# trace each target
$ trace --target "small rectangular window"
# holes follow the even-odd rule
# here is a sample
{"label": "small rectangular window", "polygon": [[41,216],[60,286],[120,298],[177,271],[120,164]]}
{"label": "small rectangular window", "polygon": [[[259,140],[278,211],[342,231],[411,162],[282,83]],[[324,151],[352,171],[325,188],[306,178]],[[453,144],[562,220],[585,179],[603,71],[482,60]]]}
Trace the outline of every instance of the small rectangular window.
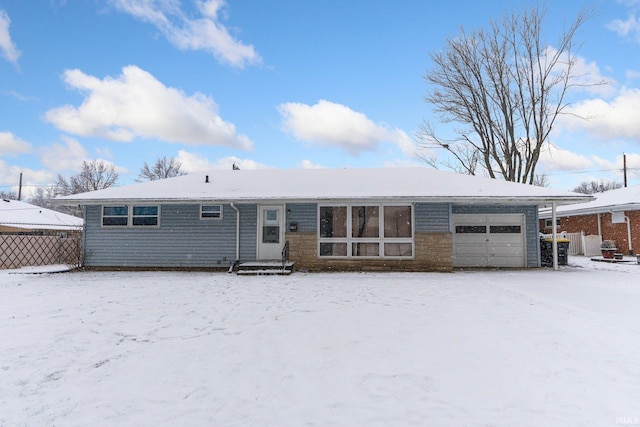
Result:
{"label": "small rectangular window", "polygon": [[135,226],[157,226],[159,217],[159,206],[133,206],[132,225]]}
{"label": "small rectangular window", "polygon": [[222,205],[202,205],[200,215],[201,219],[222,219]]}
{"label": "small rectangular window", "polygon": [[376,257],[380,256],[379,250],[380,244],[378,243],[352,243],[352,256],[357,257],[355,256],[372,257]]}
{"label": "small rectangular window", "polygon": [[459,234],[486,234],[487,230],[486,226],[482,225],[468,225],[466,226],[456,226],[455,228],[455,232]]}
{"label": "small rectangular window", "polygon": [[126,227],[128,224],[128,206],[103,206],[102,213],[102,226],[111,226]]}
{"label": "small rectangular window", "polygon": [[[545,222],[545,228],[552,228],[553,224],[553,220],[551,219],[546,219]],[[558,218],[556,220],[556,226],[559,227],[561,226],[561,220],[562,219]]]}
{"label": "small rectangular window", "polygon": [[338,256],[343,257],[347,256],[347,243],[342,243],[320,242],[320,256]]}
{"label": "small rectangular window", "polygon": [[409,257],[413,256],[413,247],[412,243],[384,243],[384,256],[393,257]]}
{"label": "small rectangular window", "polygon": [[499,225],[493,226],[494,225],[490,226],[490,233],[495,234],[520,234],[521,232],[521,226],[515,225]]}

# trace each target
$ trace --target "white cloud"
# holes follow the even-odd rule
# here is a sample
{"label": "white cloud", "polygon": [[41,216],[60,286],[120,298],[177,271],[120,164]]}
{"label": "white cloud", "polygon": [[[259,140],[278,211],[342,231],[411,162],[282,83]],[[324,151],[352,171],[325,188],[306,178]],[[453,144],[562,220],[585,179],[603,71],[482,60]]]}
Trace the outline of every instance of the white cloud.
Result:
{"label": "white cloud", "polygon": [[16,63],[21,53],[16,47],[10,36],[9,32],[9,28],[11,21],[8,15],[4,10],[0,9],[0,50],[5,58],[12,63]]}
{"label": "white cloud", "polygon": [[66,136],[62,136],[63,143],[55,143],[47,147],[43,147],[40,151],[40,162],[45,166],[53,170],[60,171],[66,170],[77,171],[81,170],[82,162],[88,159],[89,154],[85,147],[76,140]]}
{"label": "white cloud", "polygon": [[567,114],[561,118],[561,124],[571,129],[583,129],[596,136],[605,140],[613,140],[619,138],[628,138],[640,143],[640,122],[637,117],[640,110],[640,89],[631,89],[623,88],[617,96],[610,101],[602,99],[588,99],[574,105],[567,109]]}
{"label": "white cloud", "polygon": [[626,70],[625,75],[626,79],[629,80],[636,80],[640,79],[640,72],[635,70]]}
{"label": "white cloud", "polygon": [[218,115],[217,106],[211,98],[199,93],[188,96],[178,89],[167,87],[146,71],[132,65],[122,69],[122,75],[117,78],[106,77],[102,80],[84,73],[78,69],[65,71],[64,79],[69,86],[87,94],[82,104],[78,107],[67,105],[47,111],[44,118],[63,131],[76,135],[103,138],[116,141],[128,142],[137,137],[146,138],[156,138],[163,141],[196,145],[228,146],[243,149],[251,149],[253,144],[245,135],[237,135],[235,125],[225,121]]}
{"label": "white cloud", "polygon": [[234,164],[241,169],[264,169],[269,167],[267,166],[249,159],[243,159],[233,156],[222,158],[214,162],[200,156],[200,155],[183,150],[179,150],[177,159],[181,164],[181,170],[187,173],[192,173],[205,172],[218,169],[224,169],[231,170]]}
{"label": "white cloud", "polygon": [[[573,89],[596,94],[603,96],[608,96],[613,94],[615,90],[615,80],[603,74],[595,61],[589,61],[583,57],[576,54],[570,61],[569,52],[563,52],[554,70],[557,73],[565,73],[569,64],[572,66],[571,74],[573,78],[571,83]],[[548,46],[543,53],[548,58],[556,56],[558,53],[557,49]]]}
{"label": "white cloud", "polygon": [[18,191],[18,186],[20,174],[21,172],[23,176],[23,194],[28,185],[36,183],[39,184],[48,184],[54,181],[54,174],[49,171],[43,170],[35,170],[14,165],[10,165],[1,159],[0,160],[0,183],[15,183],[15,187],[3,189],[5,191]]}
{"label": "white cloud", "polygon": [[225,0],[194,0],[200,16],[194,20],[189,17],[181,10],[181,3],[177,0],[113,0],[114,6],[121,11],[131,15],[138,19],[155,25],[172,44],[182,50],[203,50],[211,53],[220,61],[235,67],[241,68],[249,64],[256,64],[261,62],[261,58],[253,46],[244,44],[234,38],[220,21],[218,17],[225,4]]}
{"label": "white cloud", "polygon": [[313,105],[298,103],[288,103],[282,104],[277,108],[283,119],[282,127],[284,131],[290,133],[298,139],[305,142],[319,145],[339,147],[355,156],[361,152],[375,150],[380,142],[390,142],[398,145],[404,154],[411,157],[415,157],[415,147],[411,138],[403,131],[399,129],[390,129],[383,124],[375,124],[363,114],[355,111],[343,105],[322,100]]}
{"label": "white cloud", "polygon": [[548,144],[546,149],[541,150],[539,160],[539,164],[544,165],[547,170],[574,171],[588,169],[592,167],[594,162],[586,156]]}
{"label": "white cloud", "polygon": [[9,132],[0,132],[0,155],[25,154],[31,152],[32,147],[31,144],[15,136]]}
{"label": "white cloud", "polygon": [[305,159],[306,160],[302,160],[299,164],[298,167],[302,169],[323,169],[326,167],[321,165],[312,162],[312,161]]}
{"label": "white cloud", "polygon": [[636,41],[640,41],[640,21],[636,18],[635,14],[630,14],[626,20],[617,19],[609,23],[606,28],[608,28],[616,33],[620,36],[625,37],[630,37]]}

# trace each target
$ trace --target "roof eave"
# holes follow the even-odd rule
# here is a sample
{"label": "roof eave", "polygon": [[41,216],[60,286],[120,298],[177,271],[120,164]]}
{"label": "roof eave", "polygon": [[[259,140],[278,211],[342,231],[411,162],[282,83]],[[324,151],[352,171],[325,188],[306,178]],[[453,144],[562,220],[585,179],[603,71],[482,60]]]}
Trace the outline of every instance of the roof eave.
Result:
{"label": "roof eave", "polygon": [[283,202],[310,203],[353,200],[359,201],[406,202],[449,203],[460,204],[523,204],[545,206],[555,203],[559,205],[565,205],[591,201],[593,197],[574,196],[544,197],[527,196],[523,197],[519,196],[453,196],[449,197],[441,196],[432,197],[428,196],[333,196],[310,198],[303,198],[283,195],[274,197],[202,198],[110,198],[80,199],[67,198],[63,199],[53,199],[52,202],[57,205],[76,206],[92,205],[146,203],[159,204],[208,203],[214,202],[219,203],[242,203]]}
{"label": "roof eave", "polygon": [[[640,203],[626,203],[628,204],[616,205],[608,205],[578,209],[571,209],[560,211],[556,215],[561,217],[572,216],[592,215],[597,214],[616,212],[623,212],[627,211],[640,210]],[[540,213],[540,219],[547,219],[551,217],[551,213],[544,211]]]}

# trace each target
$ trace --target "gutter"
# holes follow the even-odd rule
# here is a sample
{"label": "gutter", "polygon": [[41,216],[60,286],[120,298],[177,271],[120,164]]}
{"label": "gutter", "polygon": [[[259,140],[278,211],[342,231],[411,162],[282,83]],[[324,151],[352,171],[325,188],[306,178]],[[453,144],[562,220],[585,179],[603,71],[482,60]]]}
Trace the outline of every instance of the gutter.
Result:
{"label": "gutter", "polygon": [[236,257],[235,261],[233,265],[234,265],[239,262],[240,256],[240,211],[233,202],[230,202],[230,206],[236,211]]}
{"label": "gutter", "polygon": [[628,244],[629,248],[628,249],[629,255],[633,255],[633,247],[631,229],[631,224],[630,219],[626,214],[625,216],[625,220],[627,224],[628,240]]}

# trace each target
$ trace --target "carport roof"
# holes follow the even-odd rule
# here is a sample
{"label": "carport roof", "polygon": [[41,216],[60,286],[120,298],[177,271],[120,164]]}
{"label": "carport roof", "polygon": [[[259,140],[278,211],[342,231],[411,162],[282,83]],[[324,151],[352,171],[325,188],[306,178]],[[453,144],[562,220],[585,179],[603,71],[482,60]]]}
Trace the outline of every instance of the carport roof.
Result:
{"label": "carport roof", "polygon": [[[631,186],[594,194],[595,199],[587,203],[564,206],[557,208],[557,215],[562,216],[568,216],[587,215],[601,213],[640,210],[640,186]],[[551,218],[551,210],[540,210],[540,218]]]}
{"label": "carport roof", "polygon": [[83,205],[134,202],[172,203],[189,202],[276,202],[358,200],[451,202],[456,203],[523,204],[549,206],[554,202],[559,205],[593,200],[591,196],[547,188],[418,167],[409,168],[343,169],[269,169],[247,170],[214,170],[207,173],[201,173],[72,195],[55,199],[57,203],[69,205]]}

